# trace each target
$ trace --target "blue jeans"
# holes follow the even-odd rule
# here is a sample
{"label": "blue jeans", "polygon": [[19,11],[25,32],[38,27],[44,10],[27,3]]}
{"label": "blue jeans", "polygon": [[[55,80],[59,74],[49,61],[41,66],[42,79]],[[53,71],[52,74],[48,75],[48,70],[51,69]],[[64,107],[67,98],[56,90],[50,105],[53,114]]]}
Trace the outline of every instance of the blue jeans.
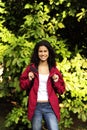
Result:
{"label": "blue jeans", "polygon": [[58,122],[56,117],[52,109],[50,104],[48,103],[37,103],[36,109],[32,120],[32,130],[41,130],[42,124],[42,119],[44,116],[44,120],[45,119],[48,130],[59,130],[58,127]]}

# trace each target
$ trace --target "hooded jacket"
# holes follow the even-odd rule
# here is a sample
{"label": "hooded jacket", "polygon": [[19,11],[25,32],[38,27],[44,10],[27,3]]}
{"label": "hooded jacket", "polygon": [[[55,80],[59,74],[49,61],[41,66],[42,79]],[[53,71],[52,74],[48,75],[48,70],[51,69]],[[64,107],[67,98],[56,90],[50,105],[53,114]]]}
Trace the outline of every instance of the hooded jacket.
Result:
{"label": "hooded jacket", "polygon": [[[58,120],[60,120],[60,113],[59,102],[58,98],[57,93],[59,94],[63,94],[65,90],[65,84],[62,76],[60,72],[56,67],[52,67],[50,71],[47,83],[47,84],[48,100]],[[33,115],[37,104],[37,94],[39,86],[39,75],[37,70],[34,64],[32,66],[32,70],[30,64],[21,75],[20,78],[20,88],[23,90],[27,90],[30,86],[31,82],[28,77],[28,73],[31,71],[33,71],[34,75],[35,75],[33,84],[29,94],[28,107],[28,119],[31,120],[32,120]],[[55,74],[56,74],[60,77],[59,78],[57,82],[55,82],[52,80],[52,76]]]}

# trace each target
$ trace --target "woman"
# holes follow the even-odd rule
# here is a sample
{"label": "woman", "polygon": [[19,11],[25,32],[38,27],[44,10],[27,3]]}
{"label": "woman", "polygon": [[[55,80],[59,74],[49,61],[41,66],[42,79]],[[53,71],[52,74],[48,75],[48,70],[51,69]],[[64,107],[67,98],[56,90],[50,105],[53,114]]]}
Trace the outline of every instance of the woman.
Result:
{"label": "woman", "polygon": [[32,79],[33,81],[33,83],[29,94],[28,111],[28,119],[31,120],[32,126],[32,130],[41,130],[42,119],[44,118],[46,122],[48,130],[59,130],[58,126],[58,122],[60,118],[59,103],[56,93],[61,94],[65,91],[65,86],[64,81],[60,72],[56,67],[55,54],[53,49],[49,42],[45,40],[43,40],[36,44],[34,49],[33,54],[31,58],[31,65],[27,66],[27,67],[20,77],[20,86],[22,90],[27,90],[31,85]]}

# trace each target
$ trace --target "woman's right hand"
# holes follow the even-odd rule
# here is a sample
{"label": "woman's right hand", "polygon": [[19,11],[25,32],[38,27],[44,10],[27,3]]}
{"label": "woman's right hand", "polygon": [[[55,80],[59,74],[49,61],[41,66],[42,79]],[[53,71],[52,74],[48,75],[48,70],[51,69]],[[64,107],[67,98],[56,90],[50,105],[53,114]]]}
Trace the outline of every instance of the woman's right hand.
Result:
{"label": "woman's right hand", "polygon": [[34,73],[33,72],[29,72],[28,75],[29,80],[35,79],[34,78]]}

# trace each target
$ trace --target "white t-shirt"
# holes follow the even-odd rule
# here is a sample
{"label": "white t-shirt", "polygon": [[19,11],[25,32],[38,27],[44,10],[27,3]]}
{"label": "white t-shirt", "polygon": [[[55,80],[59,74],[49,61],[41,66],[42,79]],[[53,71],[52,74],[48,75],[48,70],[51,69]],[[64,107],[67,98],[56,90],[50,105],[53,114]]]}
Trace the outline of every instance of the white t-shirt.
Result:
{"label": "white t-shirt", "polygon": [[39,85],[38,92],[37,101],[48,101],[48,97],[47,86],[47,82],[49,74],[39,74]]}

